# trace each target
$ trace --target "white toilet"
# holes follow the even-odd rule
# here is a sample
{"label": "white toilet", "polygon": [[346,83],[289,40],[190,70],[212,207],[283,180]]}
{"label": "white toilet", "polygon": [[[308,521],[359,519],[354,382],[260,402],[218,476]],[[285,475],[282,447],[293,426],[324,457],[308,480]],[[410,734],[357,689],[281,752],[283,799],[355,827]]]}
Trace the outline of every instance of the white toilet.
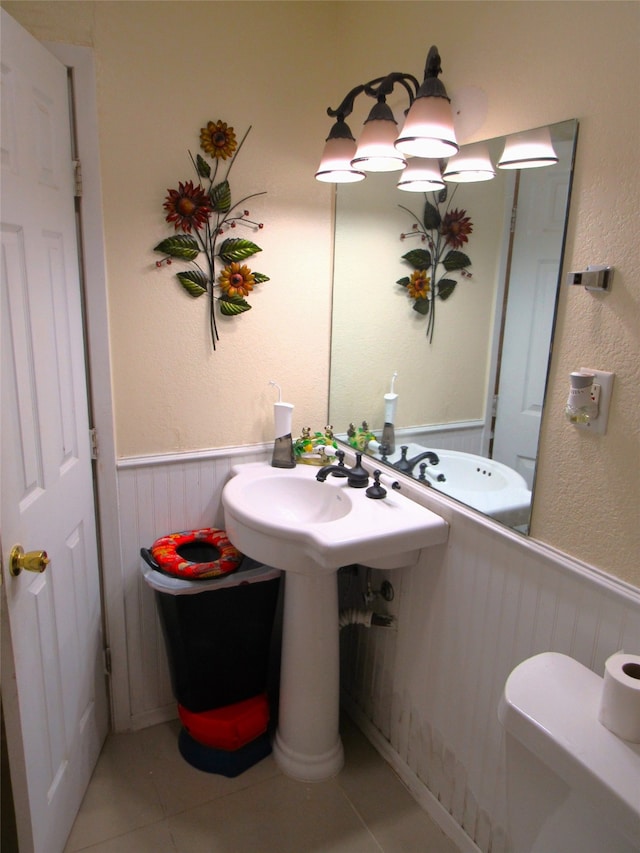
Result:
{"label": "white toilet", "polygon": [[516,667],[507,679],[497,714],[506,731],[508,828],[513,853],[637,853],[640,849],[640,746],[617,737],[598,721],[598,715],[603,679],[570,657],[550,651],[528,659]]}

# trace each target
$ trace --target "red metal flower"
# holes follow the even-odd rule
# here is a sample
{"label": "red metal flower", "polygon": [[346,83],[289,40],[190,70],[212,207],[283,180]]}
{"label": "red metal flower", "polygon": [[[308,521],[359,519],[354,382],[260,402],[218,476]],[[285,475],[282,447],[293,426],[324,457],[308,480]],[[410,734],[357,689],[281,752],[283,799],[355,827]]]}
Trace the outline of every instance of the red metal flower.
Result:
{"label": "red metal flower", "polygon": [[204,226],[211,212],[210,200],[201,186],[194,186],[192,180],[184,183],[179,182],[179,190],[169,190],[163,206],[168,212],[166,220],[175,224],[175,229],[190,233],[193,229],[199,230]]}
{"label": "red metal flower", "polygon": [[473,227],[471,220],[466,214],[466,210],[462,210],[455,209],[447,212],[444,217],[440,228],[440,232],[445,238],[445,242],[454,249],[458,249],[462,247],[464,243],[468,242],[468,234],[472,233]]}

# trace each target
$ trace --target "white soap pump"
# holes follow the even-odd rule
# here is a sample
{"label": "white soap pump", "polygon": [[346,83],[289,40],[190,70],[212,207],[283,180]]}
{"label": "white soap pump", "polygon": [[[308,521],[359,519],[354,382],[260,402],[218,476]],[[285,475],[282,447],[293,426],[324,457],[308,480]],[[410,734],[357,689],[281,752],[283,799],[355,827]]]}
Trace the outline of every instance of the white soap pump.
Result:
{"label": "white soap pump", "polygon": [[394,425],[395,421],[398,395],[394,390],[395,381],[398,374],[395,370],[391,379],[390,392],[384,395],[385,405],[385,419],[383,428],[381,444],[384,449],[385,456],[392,455],[395,451],[395,440]]}

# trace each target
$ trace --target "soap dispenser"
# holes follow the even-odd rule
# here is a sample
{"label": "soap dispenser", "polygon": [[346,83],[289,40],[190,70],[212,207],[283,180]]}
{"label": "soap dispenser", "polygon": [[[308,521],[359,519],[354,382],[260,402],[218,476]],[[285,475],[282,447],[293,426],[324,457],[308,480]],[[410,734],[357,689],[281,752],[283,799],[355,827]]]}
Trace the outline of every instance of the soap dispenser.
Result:
{"label": "soap dispenser", "polygon": [[294,468],[296,464],[294,452],[291,427],[292,421],[293,404],[281,402],[281,388],[271,379],[268,384],[275,386],[278,390],[278,401],[274,405],[275,437],[271,466],[279,468]]}
{"label": "soap dispenser", "polygon": [[395,451],[395,437],[394,426],[396,415],[396,411],[398,394],[394,392],[394,388],[395,380],[398,374],[394,372],[391,380],[390,391],[384,395],[385,407],[385,416],[382,434],[381,443],[385,450],[385,455],[392,455]]}

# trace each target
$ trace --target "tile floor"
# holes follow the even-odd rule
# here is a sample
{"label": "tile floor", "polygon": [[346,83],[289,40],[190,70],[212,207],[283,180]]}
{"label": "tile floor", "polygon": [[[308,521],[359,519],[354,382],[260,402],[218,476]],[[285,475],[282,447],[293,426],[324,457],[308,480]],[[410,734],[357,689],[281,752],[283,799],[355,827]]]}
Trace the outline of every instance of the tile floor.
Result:
{"label": "tile floor", "polygon": [[131,734],[115,735],[108,738],[64,852],[89,851],[93,853],[381,853],[458,853],[456,848],[413,799],[400,780],[349,719],[341,723],[346,757],[345,768],[334,780],[310,784],[293,781],[280,772],[271,755],[234,779],[195,770],[181,758],[177,747],[178,721],[162,724]]}

